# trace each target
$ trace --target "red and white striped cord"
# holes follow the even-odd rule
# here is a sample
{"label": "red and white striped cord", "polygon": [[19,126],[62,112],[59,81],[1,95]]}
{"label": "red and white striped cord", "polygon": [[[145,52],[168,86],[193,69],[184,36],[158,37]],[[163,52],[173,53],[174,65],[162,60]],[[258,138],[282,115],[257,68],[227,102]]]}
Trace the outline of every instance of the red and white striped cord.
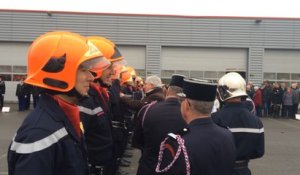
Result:
{"label": "red and white striped cord", "polygon": [[158,163],[155,170],[157,173],[166,172],[171,168],[180,155],[181,151],[183,151],[185,161],[186,165],[186,174],[189,175],[190,175],[190,164],[189,159],[186,148],[184,144],[184,140],[180,135],[176,135],[176,139],[179,145],[175,155],[174,158],[170,164],[163,169],[160,170],[160,168],[163,156],[163,152],[166,147],[165,148],[165,143],[168,138],[168,137],[161,143],[160,148],[158,160]]}

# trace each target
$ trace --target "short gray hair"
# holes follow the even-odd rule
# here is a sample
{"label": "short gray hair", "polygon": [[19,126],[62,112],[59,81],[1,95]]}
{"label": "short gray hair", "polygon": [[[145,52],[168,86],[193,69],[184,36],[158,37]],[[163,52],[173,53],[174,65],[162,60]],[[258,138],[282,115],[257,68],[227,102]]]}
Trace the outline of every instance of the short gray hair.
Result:
{"label": "short gray hair", "polygon": [[148,83],[154,85],[156,87],[162,87],[162,83],[161,78],[155,75],[151,75],[153,76],[148,76],[145,81],[145,83]]}
{"label": "short gray hair", "polygon": [[176,94],[180,93],[183,93],[183,89],[181,87],[175,86],[169,86],[168,91],[169,94],[172,95],[180,97]]}
{"label": "short gray hair", "polygon": [[214,101],[200,101],[188,99],[188,100],[190,103],[192,111],[196,112],[197,113],[206,114],[210,114],[212,110],[213,104],[214,106]]}

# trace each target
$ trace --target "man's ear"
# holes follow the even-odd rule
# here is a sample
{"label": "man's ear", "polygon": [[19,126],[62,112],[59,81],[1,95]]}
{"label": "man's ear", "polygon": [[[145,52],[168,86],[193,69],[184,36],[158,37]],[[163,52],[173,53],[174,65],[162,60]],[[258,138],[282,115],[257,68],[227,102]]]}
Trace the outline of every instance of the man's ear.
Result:
{"label": "man's ear", "polygon": [[187,99],[184,99],[184,101],[182,103],[184,111],[187,112],[188,111],[190,107]]}

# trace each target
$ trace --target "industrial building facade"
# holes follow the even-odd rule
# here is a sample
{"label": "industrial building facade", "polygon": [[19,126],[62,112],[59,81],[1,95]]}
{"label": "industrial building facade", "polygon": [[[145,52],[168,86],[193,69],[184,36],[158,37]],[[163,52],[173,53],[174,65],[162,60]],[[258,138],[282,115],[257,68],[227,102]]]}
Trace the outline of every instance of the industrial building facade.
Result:
{"label": "industrial building facade", "polygon": [[129,65],[137,69],[141,76],[158,75],[167,81],[174,72],[196,78],[216,80],[229,70],[246,71],[246,79],[257,85],[261,84],[265,79],[274,82],[300,82],[300,19],[289,19],[279,18],[275,19],[267,18],[258,19],[254,18],[222,17],[200,17],[145,15],[113,14],[77,13],[33,11],[18,11],[0,10],[0,74],[6,79],[7,92],[4,100],[16,102],[15,91],[19,78],[26,75],[27,65],[27,50],[33,39],[46,32],[56,30],[66,30],[79,33],[84,36],[98,35],[103,36],[115,42],[119,47],[121,52],[125,57]]}

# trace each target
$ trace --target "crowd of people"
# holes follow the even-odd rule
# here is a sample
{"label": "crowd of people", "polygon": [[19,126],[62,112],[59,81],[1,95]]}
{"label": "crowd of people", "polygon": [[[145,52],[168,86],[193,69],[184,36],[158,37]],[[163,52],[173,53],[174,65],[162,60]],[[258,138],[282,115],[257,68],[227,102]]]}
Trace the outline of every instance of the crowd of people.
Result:
{"label": "crowd of people", "polygon": [[[33,174],[60,175],[110,175],[125,174],[120,167],[127,163],[125,157],[128,145],[140,150],[141,154],[137,171],[138,175],[168,174],[217,175],[251,175],[248,165],[250,160],[262,157],[264,153],[264,130],[263,125],[259,118],[244,105],[244,99],[248,96],[246,89],[246,81],[237,73],[232,72],[223,76],[217,84],[206,80],[193,79],[177,74],[173,75],[168,85],[163,84],[160,77],[155,75],[147,76],[144,80],[138,76],[134,69],[126,64],[126,60],[112,41],[100,36],[91,36],[85,37],[75,33],[64,31],[54,31],[42,35],[33,42],[28,51],[28,74],[26,79],[21,80],[17,87],[16,94],[19,99],[19,111],[28,109],[26,98],[29,93],[37,90],[38,98],[35,108],[27,115],[8,148],[8,165],[9,175]],[[212,110],[217,98],[220,103],[221,108]]]}
{"label": "crowd of people", "polygon": [[257,116],[262,117],[267,117],[280,118],[278,117],[286,118],[295,119],[295,117],[298,112],[298,108],[300,100],[300,92],[299,88],[298,83],[292,83],[290,87],[287,83],[270,83],[269,81],[265,81],[261,86],[253,86],[251,82],[247,86],[247,93],[250,98],[254,101]]}

